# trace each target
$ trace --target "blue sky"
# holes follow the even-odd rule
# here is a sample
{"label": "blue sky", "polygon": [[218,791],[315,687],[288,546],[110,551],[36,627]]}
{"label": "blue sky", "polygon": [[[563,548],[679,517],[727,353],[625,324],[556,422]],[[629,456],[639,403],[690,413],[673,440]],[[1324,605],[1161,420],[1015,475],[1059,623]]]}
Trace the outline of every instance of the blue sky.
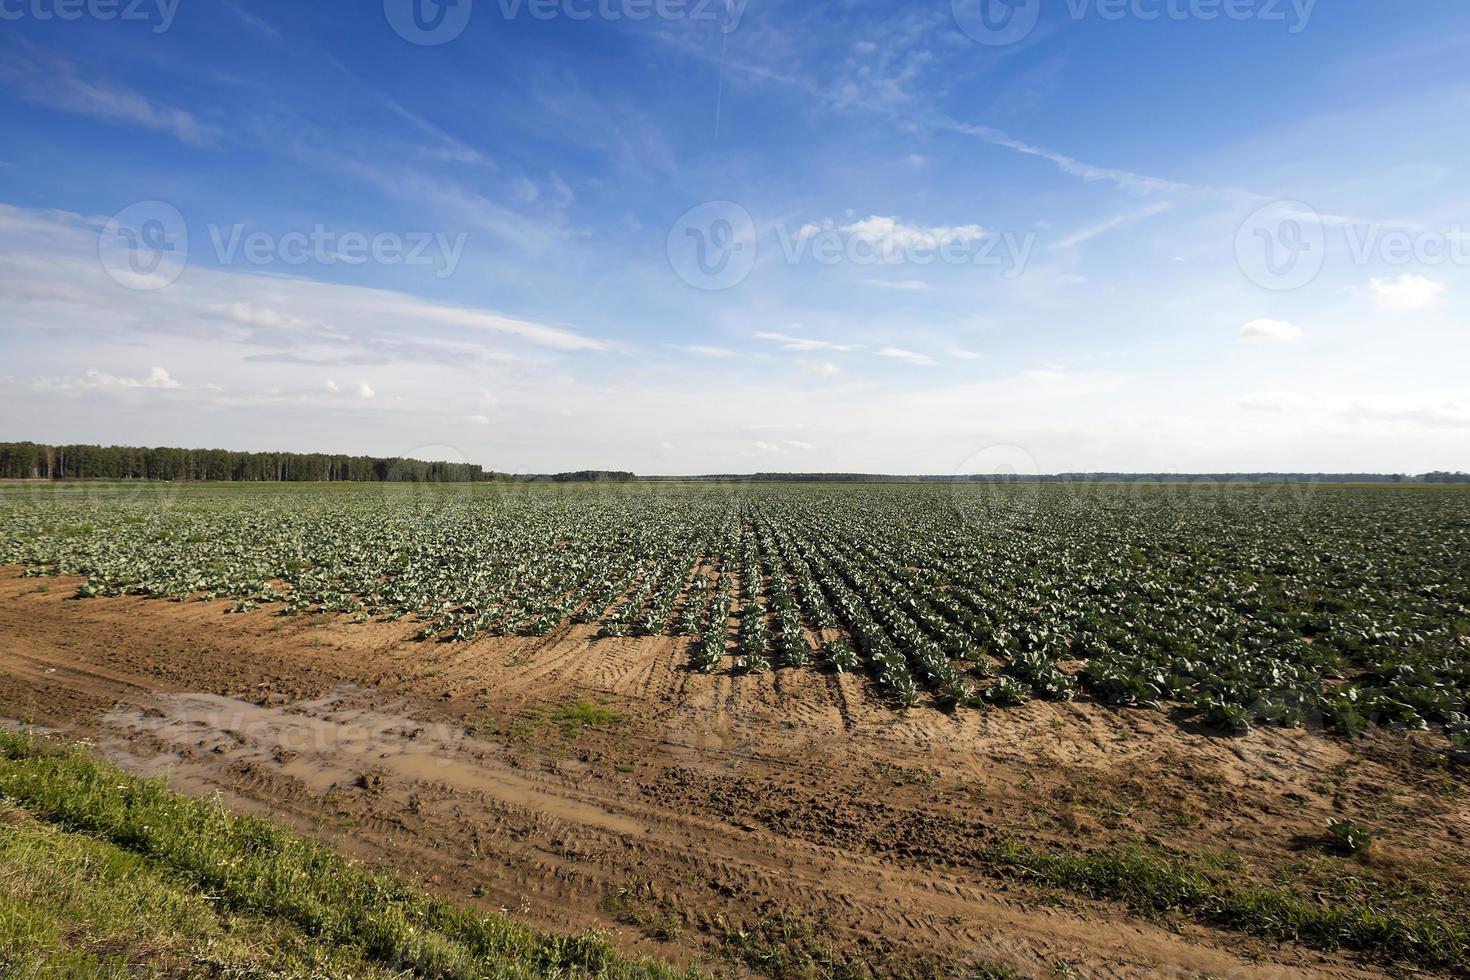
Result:
{"label": "blue sky", "polygon": [[1467,281],[1470,10],[1450,0],[1388,6],[1302,0],[1032,0],[1008,13],[998,0],[818,4],[772,0],[475,0],[416,12],[439,31],[417,34],[410,1],[289,3],[211,0],[0,0],[0,437],[445,456],[518,471],[598,466],[652,473],[812,469],[944,473],[997,470],[1420,470],[1470,467]]}

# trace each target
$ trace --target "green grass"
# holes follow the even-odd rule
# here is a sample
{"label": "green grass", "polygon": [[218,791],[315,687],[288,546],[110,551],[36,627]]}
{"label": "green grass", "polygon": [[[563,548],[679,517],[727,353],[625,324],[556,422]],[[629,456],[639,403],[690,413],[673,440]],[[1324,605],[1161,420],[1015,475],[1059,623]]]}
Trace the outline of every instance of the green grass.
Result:
{"label": "green grass", "polygon": [[[139,779],[87,755],[24,735],[0,731],[0,976],[319,976],[376,978],[408,974],[432,978],[584,976],[654,980],[686,975],[658,962],[627,960],[596,932],[569,937],[540,934],[505,916],[483,914],[433,896],[406,878],[372,871],[261,818],[234,814],[215,802],[178,796],[158,781]],[[1342,858],[1307,858],[1274,884],[1256,881],[1235,864],[1140,847],[1077,854],[996,842],[978,855],[981,864],[997,874],[1091,898],[1119,901],[1141,915],[1180,915],[1233,930],[1329,950],[1348,949],[1382,962],[1460,973],[1470,968],[1470,905],[1463,890],[1428,877],[1389,883]],[[773,917],[747,928],[724,928],[716,938],[723,956],[777,977],[854,977],[873,967],[832,948],[810,924],[792,917]],[[609,724],[600,706],[581,701],[564,709],[576,723]],[[922,964],[907,965],[914,975],[925,975]]]}
{"label": "green grass", "polygon": [[1427,968],[1464,970],[1470,967],[1470,908],[1440,892],[1407,892],[1386,887],[1333,895],[1262,883],[1227,873],[1214,863],[1142,848],[1083,853],[1043,851],[1010,842],[989,847],[980,860],[1009,875],[1091,897],[1120,901],[1146,916],[1179,912],[1203,922],[1279,940],[1291,940],[1324,950],[1349,949],[1386,962],[1399,962]]}
{"label": "green grass", "polygon": [[[0,976],[222,975],[208,966],[211,957],[303,976],[416,976],[436,978],[579,976],[652,980],[686,975],[657,962],[627,960],[596,932],[569,937],[540,934],[504,916],[483,914],[433,896],[404,878],[371,871],[260,818],[234,814],[214,802],[178,796],[157,781],[138,779],[76,751],[60,751],[27,736],[0,731],[0,796],[41,822],[9,820],[0,829],[0,851],[5,857],[0,883]],[[252,946],[251,935],[269,940]]]}
{"label": "green grass", "polygon": [[108,842],[37,821],[23,811],[0,804],[0,974],[25,978],[225,976],[322,976],[388,980],[398,974],[353,952],[314,941],[297,928],[267,918],[222,912],[210,897],[161,871],[139,856]]}
{"label": "green grass", "polygon": [[565,732],[571,734],[580,729],[605,727],[623,722],[625,718],[623,712],[611,707],[594,703],[582,698],[574,703],[559,707],[551,716],[552,720],[560,724]]}
{"label": "green grass", "polygon": [[763,916],[753,925],[741,927],[719,924],[720,954],[727,959],[778,980],[875,980],[879,978],[900,978],[904,980],[952,980],[958,976],[978,980],[1019,980],[1021,974],[1008,964],[988,962],[960,962],[949,958],[952,951],[927,957],[891,955],[879,956],[876,962],[864,957],[854,956],[830,943],[824,924],[790,912],[778,911]]}

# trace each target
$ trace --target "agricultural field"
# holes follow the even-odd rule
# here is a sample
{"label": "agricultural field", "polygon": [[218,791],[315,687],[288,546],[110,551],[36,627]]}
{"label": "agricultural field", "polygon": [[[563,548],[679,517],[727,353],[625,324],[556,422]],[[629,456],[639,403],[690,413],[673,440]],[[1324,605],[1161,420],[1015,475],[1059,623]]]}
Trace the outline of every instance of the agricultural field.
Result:
{"label": "agricultural field", "polygon": [[1116,706],[1183,709],[1216,730],[1240,733],[1260,724],[1317,725],[1349,733],[1369,724],[1440,728],[1462,753],[1470,749],[1470,495],[1457,489],[1266,487],[809,487],[482,488],[389,486],[304,493],[267,489],[148,490],[126,497],[97,493],[0,494],[0,563],[20,565],[26,575],[85,574],[77,595],[235,600],[231,610],[339,614],[355,622],[410,620],[418,642],[460,643],[482,636],[544,636],[573,624],[594,624],[599,636],[685,636],[690,669],[750,674],[783,668],[863,673],[896,709],[922,704],[956,710],[1085,697]]}
{"label": "agricultural field", "polygon": [[1409,968],[1453,975],[1470,965],[1466,781],[1470,748],[1470,493],[1453,487],[1024,485],[206,485],[0,484],[0,718],[88,740],[111,761],[190,793],[218,794],[373,861],[432,872],[434,887],[567,933],[608,926],[622,951],[736,976],[1146,976],[1169,964],[1178,976],[1375,976]]}

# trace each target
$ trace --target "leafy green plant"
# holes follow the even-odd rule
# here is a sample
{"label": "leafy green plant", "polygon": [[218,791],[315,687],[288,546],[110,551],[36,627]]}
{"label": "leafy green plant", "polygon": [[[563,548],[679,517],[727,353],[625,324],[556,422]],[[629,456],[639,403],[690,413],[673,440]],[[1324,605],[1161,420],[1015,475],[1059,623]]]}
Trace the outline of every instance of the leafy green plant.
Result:
{"label": "leafy green plant", "polygon": [[1354,820],[1331,818],[1328,825],[1328,844],[1334,849],[1344,853],[1356,853],[1368,849],[1382,833],[1382,829],[1370,829]]}

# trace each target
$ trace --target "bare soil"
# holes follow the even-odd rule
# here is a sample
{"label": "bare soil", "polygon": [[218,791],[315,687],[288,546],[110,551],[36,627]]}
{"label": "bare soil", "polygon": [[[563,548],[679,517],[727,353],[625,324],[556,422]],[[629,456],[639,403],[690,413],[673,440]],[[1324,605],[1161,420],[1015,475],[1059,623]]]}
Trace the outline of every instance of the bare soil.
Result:
{"label": "bare soil", "polygon": [[745,970],[711,953],[719,934],[776,915],[800,916],[837,950],[879,964],[1004,961],[1026,976],[1051,976],[1060,961],[1080,976],[1380,976],[1382,971],[1350,959],[1181,922],[1144,920],[1115,907],[1004,879],[972,859],[993,835],[1045,847],[1089,850],[1141,842],[1220,854],[1267,872],[1313,846],[1350,799],[1354,816],[1393,828],[1374,858],[1381,870],[1467,857],[1465,795],[1416,762],[1413,739],[1388,732],[1351,744],[1300,730],[1261,730],[1242,738],[1217,738],[1161,713],[1042,701],[1014,709],[898,712],[875,699],[866,678],[794,669],[747,677],[685,671],[686,638],[592,638],[594,627],[568,627],[546,638],[486,638],[463,644],[411,643],[411,622],[354,624],[332,617],[225,614],[228,603],[72,598],[76,579],[24,579],[0,570],[0,717],[91,740],[104,755],[191,793],[219,793],[232,806],[271,813],[357,857],[420,874],[431,888],[473,904],[509,910],[545,929],[605,928],[622,947],[740,976]]}

